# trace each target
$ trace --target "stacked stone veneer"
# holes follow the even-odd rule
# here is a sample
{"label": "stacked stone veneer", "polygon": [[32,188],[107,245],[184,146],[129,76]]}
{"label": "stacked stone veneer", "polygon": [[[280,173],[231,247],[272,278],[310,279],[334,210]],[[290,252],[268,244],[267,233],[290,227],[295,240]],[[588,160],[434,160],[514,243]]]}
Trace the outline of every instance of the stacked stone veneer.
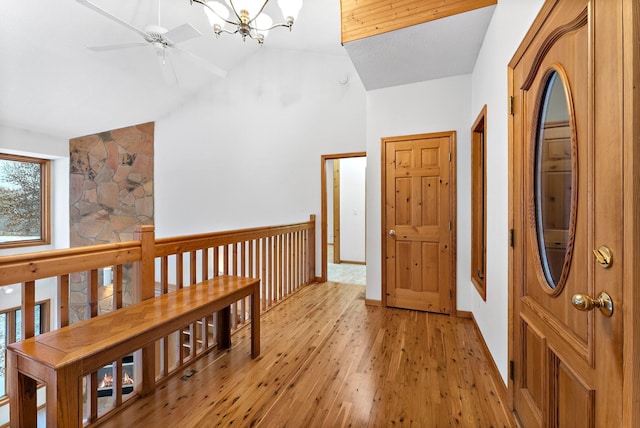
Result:
{"label": "stacked stone veneer", "polygon": [[[70,242],[72,247],[133,240],[136,226],[154,223],[154,122],[72,139],[70,141]],[[87,272],[71,274],[70,315],[72,322],[88,317],[87,288]],[[123,270],[123,302],[128,304],[134,301],[135,270],[133,266],[125,266]],[[100,288],[100,312],[111,310],[111,301],[108,284]],[[104,280],[101,274],[99,284]]]}

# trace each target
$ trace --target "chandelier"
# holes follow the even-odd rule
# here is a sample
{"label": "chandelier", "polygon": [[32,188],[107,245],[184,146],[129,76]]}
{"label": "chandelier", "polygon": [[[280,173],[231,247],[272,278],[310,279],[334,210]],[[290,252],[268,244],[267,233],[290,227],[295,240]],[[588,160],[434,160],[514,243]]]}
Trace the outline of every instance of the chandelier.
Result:
{"label": "chandelier", "polygon": [[[302,5],[302,0],[278,0],[277,2],[285,19],[285,23],[273,24],[272,18],[263,11],[270,0],[224,0],[225,5],[219,0],[190,0],[190,4],[197,3],[202,5],[217,38],[222,33],[235,34],[239,33],[244,41],[248,37],[258,41],[262,45],[270,30],[279,27],[287,27],[290,31]],[[231,29],[224,28],[228,24]]]}

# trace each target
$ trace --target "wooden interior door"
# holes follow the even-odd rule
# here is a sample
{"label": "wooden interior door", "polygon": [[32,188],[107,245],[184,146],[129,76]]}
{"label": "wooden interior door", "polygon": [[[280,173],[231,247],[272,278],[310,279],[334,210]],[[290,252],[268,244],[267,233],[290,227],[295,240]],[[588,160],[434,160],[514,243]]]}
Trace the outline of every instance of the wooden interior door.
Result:
{"label": "wooden interior door", "polygon": [[396,307],[449,314],[451,310],[453,277],[452,237],[453,213],[452,206],[454,187],[452,180],[452,152],[455,141],[455,132],[406,136],[383,139],[383,207],[383,250],[386,305]]}
{"label": "wooden interior door", "polygon": [[[523,427],[622,427],[622,345],[623,189],[622,86],[623,74],[620,44],[621,8],[613,2],[589,0],[561,1],[551,0],[546,3],[510,64],[511,93],[513,97],[511,149],[511,217],[514,230],[510,272],[513,283],[511,302],[512,318],[510,352],[513,362],[510,386],[515,411]],[[605,291],[613,301],[613,313],[605,313],[596,307],[582,311],[573,306],[593,306],[588,296],[595,298]],[[603,246],[610,248],[613,259],[608,267],[599,265],[604,249],[596,256],[594,252]]]}

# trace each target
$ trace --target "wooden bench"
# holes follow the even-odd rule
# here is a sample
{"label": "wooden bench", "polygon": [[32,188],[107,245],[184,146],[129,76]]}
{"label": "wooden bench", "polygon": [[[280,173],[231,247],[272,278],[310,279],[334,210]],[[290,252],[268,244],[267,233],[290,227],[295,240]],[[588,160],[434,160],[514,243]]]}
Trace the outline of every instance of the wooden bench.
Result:
{"label": "wooden bench", "polygon": [[[145,352],[153,352],[156,341],[214,312],[218,314],[217,323],[218,347],[230,347],[230,305],[245,297],[250,297],[251,323],[251,357],[256,358],[260,353],[260,279],[229,276],[220,276],[121,309],[16,343],[8,345],[8,364],[10,380],[11,427],[36,427],[36,399],[37,381],[46,384],[46,413],[47,427],[79,427],[83,426],[82,405],[82,378],[140,348]],[[155,380],[154,364],[147,364],[152,367],[141,367],[142,379],[137,389],[142,396],[152,391]]]}

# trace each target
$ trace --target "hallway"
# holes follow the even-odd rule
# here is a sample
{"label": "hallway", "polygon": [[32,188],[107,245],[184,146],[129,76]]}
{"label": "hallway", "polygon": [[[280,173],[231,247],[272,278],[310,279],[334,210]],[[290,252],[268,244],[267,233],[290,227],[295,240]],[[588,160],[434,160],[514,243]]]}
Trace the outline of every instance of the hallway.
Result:
{"label": "hallway", "polygon": [[138,401],[102,426],[145,426],[200,427],[206,426],[319,427],[353,426],[358,427],[412,426],[427,427],[509,427],[515,425],[502,404],[472,321],[429,313],[364,306],[364,288],[329,282],[306,287],[262,316],[262,354],[257,360],[248,357],[249,329],[241,330],[234,338],[234,347],[228,352],[215,352],[196,363],[190,376],[171,379],[154,394]]}

